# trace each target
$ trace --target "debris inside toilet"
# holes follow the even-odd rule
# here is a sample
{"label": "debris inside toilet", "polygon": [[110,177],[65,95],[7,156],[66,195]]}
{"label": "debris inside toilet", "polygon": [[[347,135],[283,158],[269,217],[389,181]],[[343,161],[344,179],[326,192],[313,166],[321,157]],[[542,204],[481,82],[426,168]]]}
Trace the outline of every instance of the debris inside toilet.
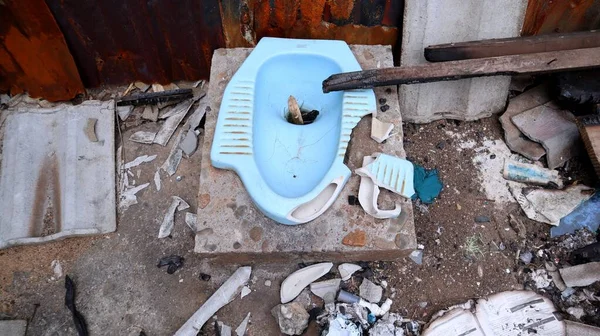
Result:
{"label": "debris inside toilet", "polygon": [[288,101],[288,107],[285,114],[286,116],[286,120],[290,123],[298,125],[307,125],[313,123],[319,115],[319,111],[314,109],[310,110],[303,107],[303,104],[299,105],[297,101],[293,96],[289,96]]}

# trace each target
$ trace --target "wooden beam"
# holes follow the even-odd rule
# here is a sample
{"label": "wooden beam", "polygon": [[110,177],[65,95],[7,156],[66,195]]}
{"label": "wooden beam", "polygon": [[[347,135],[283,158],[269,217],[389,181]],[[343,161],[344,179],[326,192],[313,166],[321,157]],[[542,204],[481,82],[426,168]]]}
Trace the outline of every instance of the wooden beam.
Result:
{"label": "wooden beam", "polygon": [[589,68],[600,67],[600,48],[581,49],[540,53],[521,55],[516,55],[426,64],[407,67],[396,67],[335,74],[323,81],[323,92],[370,88],[380,86],[423,83],[439,81],[457,80],[467,78],[503,75],[537,74],[588,69]]}
{"label": "wooden beam", "polygon": [[596,30],[580,32],[565,34],[552,34],[536,36],[485,40],[435,45],[427,47],[424,52],[426,59],[431,62],[437,62],[502,56],[568,50],[600,47],[600,31]]}

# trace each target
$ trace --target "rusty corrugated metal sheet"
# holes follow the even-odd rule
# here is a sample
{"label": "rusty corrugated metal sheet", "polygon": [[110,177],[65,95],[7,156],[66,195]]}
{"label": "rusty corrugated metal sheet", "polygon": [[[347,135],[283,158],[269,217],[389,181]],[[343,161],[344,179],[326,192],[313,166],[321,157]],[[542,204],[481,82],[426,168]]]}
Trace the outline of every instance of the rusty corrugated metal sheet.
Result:
{"label": "rusty corrugated metal sheet", "polygon": [[0,4],[0,91],[9,91],[14,94],[26,91],[33,97],[43,97],[50,101],[67,100],[85,91],[74,62],[59,28],[43,0],[2,0]]}
{"label": "rusty corrugated metal sheet", "polygon": [[522,34],[527,36],[557,32],[563,33],[586,30],[596,29],[600,28],[600,0],[529,0],[525,21],[523,28]]}
{"label": "rusty corrugated metal sheet", "polygon": [[122,84],[137,80],[148,82],[168,83],[176,80],[208,78],[213,49],[225,46],[218,0],[102,0],[46,0],[64,34],[79,69],[84,84],[91,87],[103,84]]}

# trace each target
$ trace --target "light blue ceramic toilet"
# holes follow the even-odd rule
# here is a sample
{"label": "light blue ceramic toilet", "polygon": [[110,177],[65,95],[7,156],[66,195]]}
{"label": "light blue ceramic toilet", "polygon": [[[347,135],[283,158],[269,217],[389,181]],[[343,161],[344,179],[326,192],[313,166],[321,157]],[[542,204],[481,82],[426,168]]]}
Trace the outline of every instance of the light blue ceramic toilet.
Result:
{"label": "light blue ceramic toilet", "polygon": [[[230,81],[225,91],[220,109],[211,152],[211,160],[214,167],[234,170],[239,176],[256,206],[266,215],[279,223],[293,225],[311,221],[327,210],[339,194],[351,174],[343,161],[352,130],[363,116],[372,113],[376,107],[374,92],[370,90],[360,90],[326,93],[322,93],[322,81],[334,73],[362,70],[346,43],[341,41],[263,38]],[[287,104],[289,95],[294,96],[303,109],[320,111],[319,115],[313,123],[306,125],[291,124],[286,120]]]}

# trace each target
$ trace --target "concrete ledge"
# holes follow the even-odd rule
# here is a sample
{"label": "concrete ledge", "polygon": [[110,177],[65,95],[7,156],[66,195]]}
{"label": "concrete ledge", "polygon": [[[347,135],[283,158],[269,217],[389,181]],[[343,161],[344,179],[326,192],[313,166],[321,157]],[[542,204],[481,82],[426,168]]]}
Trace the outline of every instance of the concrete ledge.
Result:
{"label": "concrete ledge", "polygon": [[[210,150],[222,97],[228,82],[252,50],[247,48],[216,50],[213,57],[210,82],[207,99],[211,110],[206,114],[205,133],[203,148],[198,203],[198,216],[195,252],[230,263],[328,260],[332,261],[391,260],[403,257],[416,248],[412,203],[383,189],[379,199],[380,208],[391,208],[394,202],[401,202],[403,214],[398,218],[390,220],[378,220],[365,213],[359,205],[348,205],[348,195],[358,195],[359,176],[353,174],[332,207],[314,221],[296,226],[287,226],[279,224],[266,217],[254,206],[239,177],[233,172],[212,167],[210,161]],[[375,90],[379,105],[388,105],[389,109],[384,112],[379,111],[379,119],[396,124],[392,137],[380,145],[370,138],[371,116],[365,116],[354,129],[346,155],[346,164],[352,171],[361,166],[363,156],[378,152],[404,157],[402,124],[396,87],[382,87]],[[364,69],[393,66],[392,53],[390,46],[359,46],[350,47]],[[344,237],[364,231],[366,239],[364,246],[350,246],[342,244]]]}

